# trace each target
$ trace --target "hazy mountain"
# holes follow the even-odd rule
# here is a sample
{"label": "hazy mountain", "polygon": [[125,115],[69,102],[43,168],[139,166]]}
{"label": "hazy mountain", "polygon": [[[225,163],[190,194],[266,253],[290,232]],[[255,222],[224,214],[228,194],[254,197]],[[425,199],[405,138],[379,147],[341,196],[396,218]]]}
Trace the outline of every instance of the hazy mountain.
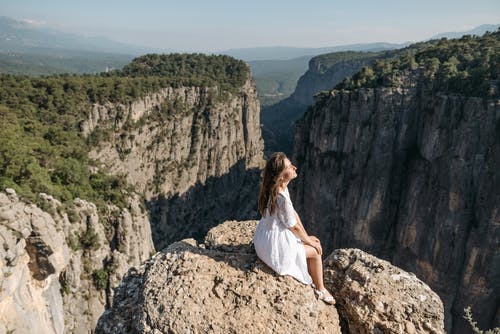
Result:
{"label": "hazy mountain", "polygon": [[0,52],[11,52],[34,53],[39,54],[56,53],[62,50],[82,50],[96,52],[118,53],[123,54],[138,55],[155,52],[158,53],[165,53],[172,52],[172,50],[157,49],[118,42],[104,37],[89,37],[77,34],[67,33],[52,29],[34,26],[26,22],[13,19],[8,17],[0,16]]}
{"label": "hazy mountain", "polygon": [[[391,43],[380,42],[376,43],[363,43],[317,48],[310,48],[288,47],[275,46],[248,48],[241,48],[224,50],[216,53],[225,54],[247,61],[270,60],[288,60],[305,56],[310,57],[328,53],[344,51],[372,51],[374,52],[386,50],[402,48],[411,44],[411,42],[399,43]],[[433,36],[428,39],[438,39],[443,37],[450,38],[458,38],[464,35],[483,35],[486,31],[495,32],[500,26],[499,24],[485,24],[469,30],[460,32],[445,32]]]}
{"label": "hazy mountain", "polygon": [[484,33],[488,31],[490,32],[494,32],[498,30],[500,26],[500,24],[484,24],[467,31],[457,32],[446,32],[435,35],[430,38],[430,39],[451,38],[459,38],[463,36],[464,35],[475,35],[480,36],[484,34]]}
{"label": "hazy mountain", "polygon": [[328,53],[343,51],[380,51],[405,47],[411,43],[409,42],[397,44],[391,43],[377,42],[379,43],[365,43],[344,45],[328,47],[316,48],[283,47],[276,46],[249,48],[231,49],[218,52],[216,53],[229,55],[233,57],[247,61],[266,60],[288,60],[305,56],[313,56]]}
{"label": "hazy mountain", "polygon": [[120,68],[131,61],[136,56],[150,52],[166,51],[150,49],[118,42],[102,37],[88,37],[35,26],[26,22],[0,16],[0,73],[43,75],[61,73],[95,73]]}

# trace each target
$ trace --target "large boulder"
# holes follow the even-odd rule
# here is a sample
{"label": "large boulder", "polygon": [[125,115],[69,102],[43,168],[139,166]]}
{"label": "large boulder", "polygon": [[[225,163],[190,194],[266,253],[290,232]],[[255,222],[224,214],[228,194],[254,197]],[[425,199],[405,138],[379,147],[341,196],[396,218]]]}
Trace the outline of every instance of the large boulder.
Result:
{"label": "large boulder", "polygon": [[439,296],[413,274],[404,271],[388,262],[375,257],[358,249],[337,249],[324,261],[325,265],[324,271],[325,284],[330,287],[339,304],[339,313],[345,324],[343,329],[348,333],[365,334],[378,333],[395,334],[432,333],[436,334],[445,333],[444,326],[444,308]]}
{"label": "large boulder", "polygon": [[115,292],[113,307],[104,313],[98,322],[97,333],[264,333],[341,333],[336,307],[329,306],[316,299],[312,289],[290,277],[276,275],[257,258],[253,250],[252,237],[257,221],[230,221],[216,227],[209,232],[204,243],[198,244],[192,238],[174,243],[139,267],[131,269]]}
{"label": "large boulder", "polygon": [[257,258],[253,250],[252,238],[257,221],[228,221],[210,230],[202,243],[189,239],[174,243],[139,267],[131,269],[116,290],[112,308],[106,311],[99,320],[96,332],[103,333],[311,333],[444,333],[444,312],[441,300],[430,288],[412,274],[404,271],[386,262],[357,249],[341,249],[334,252],[324,262],[325,283],[337,299],[338,308],[324,304],[315,298],[312,289],[287,276],[278,276]]}

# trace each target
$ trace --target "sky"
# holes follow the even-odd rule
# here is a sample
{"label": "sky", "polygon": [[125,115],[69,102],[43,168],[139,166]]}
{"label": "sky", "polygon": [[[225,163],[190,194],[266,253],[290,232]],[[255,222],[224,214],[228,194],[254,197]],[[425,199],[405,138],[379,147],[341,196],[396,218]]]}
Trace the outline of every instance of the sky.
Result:
{"label": "sky", "polygon": [[0,15],[30,22],[35,25],[91,36],[100,36],[126,43],[154,48],[173,49],[189,52],[212,52],[230,49],[267,46],[322,47],[359,43],[380,42],[400,43],[409,41],[413,42],[427,39],[438,33],[469,30],[482,24],[500,24],[500,0],[361,0],[352,1],[324,0],[246,0],[145,0],[141,1],[117,0],[0,0]]}

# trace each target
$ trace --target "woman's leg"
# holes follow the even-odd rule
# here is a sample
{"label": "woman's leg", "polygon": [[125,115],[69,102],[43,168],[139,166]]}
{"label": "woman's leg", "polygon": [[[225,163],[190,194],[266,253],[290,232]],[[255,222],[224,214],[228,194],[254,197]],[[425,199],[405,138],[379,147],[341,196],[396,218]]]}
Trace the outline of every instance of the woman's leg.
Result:
{"label": "woman's leg", "polygon": [[304,245],[305,249],[307,263],[309,272],[312,278],[316,290],[321,291],[321,295],[325,302],[331,305],[335,304],[335,300],[331,294],[325,289],[323,279],[323,271],[321,255],[319,255],[315,248],[308,245]]}
{"label": "woman's leg", "polygon": [[308,245],[304,245],[305,250],[308,269],[309,273],[311,276],[314,284],[317,290],[324,290],[323,278],[323,274],[322,261],[321,257],[316,250],[316,249]]}

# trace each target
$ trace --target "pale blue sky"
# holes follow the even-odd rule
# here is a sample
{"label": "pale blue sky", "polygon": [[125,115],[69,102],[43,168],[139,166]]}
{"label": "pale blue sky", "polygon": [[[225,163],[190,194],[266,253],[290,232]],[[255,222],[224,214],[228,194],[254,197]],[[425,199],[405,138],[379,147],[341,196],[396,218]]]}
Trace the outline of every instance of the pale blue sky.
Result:
{"label": "pale blue sky", "polygon": [[419,41],[441,32],[467,30],[482,24],[500,24],[500,0],[494,0],[398,0],[359,0],[355,1],[319,0],[250,0],[246,1],[230,0],[145,0],[141,1],[115,0],[0,0],[0,15],[21,19],[31,20],[41,25],[69,32],[81,33],[90,36],[104,36],[123,42],[152,47],[205,52],[234,48],[270,46],[322,47],[365,42],[392,42]]}

